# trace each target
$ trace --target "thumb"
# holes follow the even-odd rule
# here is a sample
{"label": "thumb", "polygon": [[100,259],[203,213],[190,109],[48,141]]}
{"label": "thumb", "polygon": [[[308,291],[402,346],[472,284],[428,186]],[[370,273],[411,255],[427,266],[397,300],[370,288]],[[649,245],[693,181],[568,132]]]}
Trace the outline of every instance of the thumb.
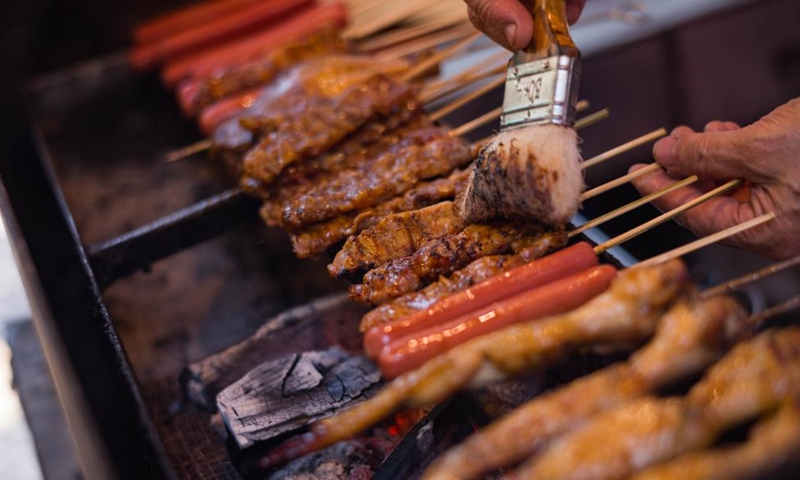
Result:
{"label": "thumb", "polygon": [[484,33],[497,43],[512,51],[524,48],[530,43],[533,33],[533,21],[531,15],[519,0],[464,0],[468,7],[469,18],[476,28]]}
{"label": "thumb", "polygon": [[761,155],[755,151],[751,138],[750,126],[737,130],[700,133],[693,132],[685,128],[676,129],[670,136],[662,139],[654,145],[653,153],[658,163],[671,172],[685,176],[696,175],[702,179],[725,181],[736,178],[743,178],[759,182],[765,180],[765,176],[756,170]]}

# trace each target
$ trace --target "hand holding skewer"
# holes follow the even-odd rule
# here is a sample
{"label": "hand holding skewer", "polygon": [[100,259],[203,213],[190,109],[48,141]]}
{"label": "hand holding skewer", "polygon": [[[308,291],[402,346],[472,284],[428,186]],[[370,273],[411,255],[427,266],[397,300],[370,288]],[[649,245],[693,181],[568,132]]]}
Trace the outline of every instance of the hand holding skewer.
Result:
{"label": "hand holding skewer", "polygon": [[710,122],[703,132],[695,132],[686,127],[679,127],[654,146],[655,159],[668,171],[659,171],[633,181],[639,192],[646,195],[676,182],[675,177],[697,175],[701,181],[666,195],[654,202],[661,210],[669,210],[714,188],[717,183],[740,177],[749,183],[732,195],[717,198],[679,217],[678,221],[699,236],[706,236],[751,219],[766,212],[776,212],[776,221],[771,225],[754,229],[727,241],[732,245],[777,259],[789,258],[800,251],[800,135],[796,127],[800,119],[800,99],[795,99],[777,109],[752,125],[741,128],[730,122]]}

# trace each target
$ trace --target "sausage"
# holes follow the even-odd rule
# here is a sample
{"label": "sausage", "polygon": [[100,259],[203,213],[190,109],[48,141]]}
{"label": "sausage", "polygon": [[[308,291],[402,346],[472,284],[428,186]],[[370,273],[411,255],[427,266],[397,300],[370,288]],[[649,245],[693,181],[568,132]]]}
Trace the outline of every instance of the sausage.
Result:
{"label": "sausage", "polygon": [[463,291],[450,296],[436,303],[426,310],[422,310],[394,322],[369,329],[364,338],[364,346],[367,356],[374,359],[385,346],[393,341],[419,331],[454,319],[496,302],[589,268],[598,265],[599,261],[591,246],[585,242],[581,242],[499,275],[494,276]]}
{"label": "sausage", "polygon": [[211,20],[233,13],[261,0],[217,0],[200,3],[192,6],[179,9],[146,22],[135,29],[133,36],[134,42],[138,44],[147,44]]}
{"label": "sausage", "polygon": [[379,356],[378,363],[385,378],[390,379],[416,368],[438,355],[473,338],[493,332],[513,324],[535,320],[551,315],[564,313],[578,307],[607,289],[616,275],[616,269],[609,265],[600,265],[507,299],[444,324],[427,329],[397,340],[385,348]]}
{"label": "sausage", "polygon": [[182,57],[171,63],[167,64],[162,73],[162,81],[166,86],[171,87],[184,78],[210,76],[217,68],[245,61],[267,52],[277,47],[304,37],[322,28],[329,27],[344,26],[347,21],[346,9],[342,3],[332,2],[303,8],[281,23],[265,31],[254,33],[235,41],[198,53]]}
{"label": "sausage", "polygon": [[203,109],[198,121],[201,130],[204,134],[209,135],[215,130],[217,126],[224,121],[229,119],[253,104],[261,91],[263,91],[264,87],[257,87],[233,96],[225,98],[214,103]]}
{"label": "sausage", "polygon": [[315,0],[262,0],[220,18],[211,20],[148,44],[135,47],[131,54],[131,63],[134,69],[141,71],[149,70],[170,59],[193,52],[202,52],[206,48],[242,37],[249,33],[273,27],[277,22],[303,7],[313,4]]}

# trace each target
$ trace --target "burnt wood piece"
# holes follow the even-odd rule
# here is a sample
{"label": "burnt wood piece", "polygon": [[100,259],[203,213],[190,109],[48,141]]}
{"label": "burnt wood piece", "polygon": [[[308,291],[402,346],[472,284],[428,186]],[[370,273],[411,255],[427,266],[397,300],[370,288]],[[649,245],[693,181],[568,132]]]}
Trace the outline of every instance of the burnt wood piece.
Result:
{"label": "burnt wood piece", "polygon": [[335,344],[354,351],[360,349],[360,336],[357,325],[367,309],[363,306],[350,302],[346,293],[319,298],[307,304],[290,309],[267,321],[251,337],[216,354],[188,366],[181,376],[181,383],[188,400],[199,407],[210,410],[216,409],[216,397],[219,392],[265,361],[289,354],[325,348]]}
{"label": "burnt wood piece", "polygon": [[218,394],[217,407],[237,448],[243,450],[305,427],[313,422],[330,416],[342,407],[357,403],[368,397],[377,390],[381,376],[377,367],[363,356],[352,356],[336,347],[323,351],[317,351],[291,355],[263,363]]}
{"label": "burnt wood piece", "polygon": [[87,246],[86,249],[97,281],[102,288],[127,275],[146,268],[153,263],[201,242],[214,238],[221,234],[257,219],[260,202],[247,196],[239,187],[221,193],[120,236],[101,243]]}

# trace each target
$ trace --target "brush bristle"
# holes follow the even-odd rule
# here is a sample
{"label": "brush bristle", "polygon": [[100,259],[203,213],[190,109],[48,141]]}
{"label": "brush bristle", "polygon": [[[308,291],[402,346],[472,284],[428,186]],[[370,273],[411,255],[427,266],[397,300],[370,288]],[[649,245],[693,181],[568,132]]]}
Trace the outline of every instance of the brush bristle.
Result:
{"label": "brush bristle", "polygon": [[578,209],[583,188],[583,180],[576,134],[575,129],[554,125],[535,125],[499,133],[481,150],[471,172],[469,183],[457,202],[457,212],[468,221],[478,222],[496,218],[534,220],[553,225],[561,225],[569,221]]}

